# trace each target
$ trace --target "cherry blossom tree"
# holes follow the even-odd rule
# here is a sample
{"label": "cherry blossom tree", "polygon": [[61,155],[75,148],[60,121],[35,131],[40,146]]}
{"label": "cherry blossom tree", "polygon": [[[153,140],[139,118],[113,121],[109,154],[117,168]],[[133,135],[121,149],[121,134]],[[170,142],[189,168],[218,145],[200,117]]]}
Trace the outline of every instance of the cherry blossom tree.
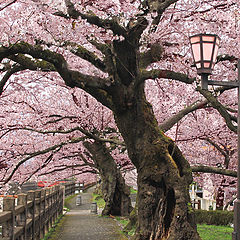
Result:
{"label": "cherry blossom tree", "polygon": [[[197,233],[189,203],[188,187],[192,180],[191,169],[189,163],[185,158],[175,142],[161,131],[152,107],[146,98],[144,82],[157,79],[169,85],[165,91],[174,91],[172,81],[180,81],[176,84],[179,94],[190,93],[192,86],[188,88],[185,84],[192,84],[195,79],[191,67],[190,53],[188,43],[188,36],[199,31],[216,32],[222,36],[222,53],[239,58],[238,37],[239,23],[238,2],[233,0],[225,1],[210,1],[206,2],[177,0],[153,1],[86,1],[79,2],[57,1],[52,5],[49,0],[32,2],[27,0],[11,4],[14,1],[6,1],[2,7],[1,17],[3,21],[0,54],[3,72],[1,83],[1,92],[5,92],[7,88],[11,88],[19,82],[23,81],[22,75],[29,71],[40,71],[49,73],[55,81],[60,81],[59,76],[69,88],[81,88],[92,96],[113,112],[116,124],[125,142],[129,157],[137,169],[138,173],[138,225],[135,239],[200,239]],[[211,92],[198,90],[217,109],[234,132],[234,120],[216,100],[215,96]],[[228,78],[235,77],[233,63],[225,64],[220,63],[215,71]],[[233,61],[224,55],[220,60]],[[176,108],[182,105],[175,99]],[[190,95],[189,100],[194,99],[195,95]],[[162,122],[161,116],[157,119]]]}
{"label": "cherry blossom tree", "polygon": [[[35,91],[28,90],[28,84],[22,85],[26,87],[17,93],[17,95],[13,93],[6,99],[2,114],[9,116],[2,121],[1,138],[6,145],[1,149],[6,154],[2,156],[4,162],[9,164],[2,164],[3,171],[8,169],[1,180],[4,185],[13,179],[21,184],[35,176],[42,176],[43,180],[52,182],[59,177],[59,172],[61,172],[61,178],[75,178],[79,181],[87,183],[87,179],[85,174],[84,179],[80,178],[84,173],[94,174],[100,173],[102,181],[104,197],[106,202],[106,206],[103,212],[104,215],[114,214],[115,215],[128,215],[131,209],[130,198],[130,192],[123,179],[119,168],[117,164],[114,160],[105,144],[109,144],[110,149],[118,148],[122,149],[114,139],[118,139],[116,131],[113,127],[112,117],[111,113],[98,104],[91,97],[80,91],[78,92],[69,90],[65,91],[59,86],[51,86],[46,78],[45,89],[47,93],[47,101],[40,93],[40,97]],[[125,154],[119,154],[118,151],[114,151],[114,155],[118,160],[119,166],[125,168],[131,163]],[[59,106],[58,96],[57,92],[60,92],[62,97],[65,93],[65,103]],[[31,99],[25,97],[31,93],[35,99],[31,101]],[[22,119],[16,120],[15,115],[22,115]],[[77,111],[83,115],[81,117],[73,114]],[[85,144],[91,153],[86,153]],[[17,107],[12,111],[12,103]],[[103,150],[96,153],[95,148]],[[11,156],[6,155],[11,150]],[[93,142],[86,141],[93,138]],[[29,136],[29,141],[25,136]],[[21,97],[21,93],[25,96]],[[10,122],[14,120],[14,124]]]}

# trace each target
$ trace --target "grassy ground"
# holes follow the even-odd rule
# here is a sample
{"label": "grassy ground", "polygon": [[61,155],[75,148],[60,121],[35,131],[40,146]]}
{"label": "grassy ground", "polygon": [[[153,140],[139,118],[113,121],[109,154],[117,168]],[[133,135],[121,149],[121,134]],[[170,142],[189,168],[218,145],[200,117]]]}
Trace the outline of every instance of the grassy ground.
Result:
{"label": "grassy ground", "polygon": [[54,224],[54,226],[53,227],[49,229],[49,231],[44,237],[42,240],[47,240],[51,239],[52,240],[57,239],[55,235],[55,234],[57,231],[57,229],[61,229],[62,225],[64,224],[65,218],[63,218],[63,215],[61,215]]}
{"label": "grassy ground", "polygon": [[64,203],[64,207],[68,209],[69,211],[69,204],[71,200],[72,199],[78,194],[74,194],[74,195],[69,196],[65,198]]}
{"label": "grassy ground", "polygon": [[132,194],[136,194],[137,192],[138,191],[132,188],[130,188],[130,193]]}
{"label": "grassy ground", "polygon": [[198,233],[199,233],[202,240],[231,240],[232,238],[232,236],[233,228],[226,226],[220,226],[208,225],[202,224],[204,225],[197,225],[198,227]]}
{"label": "grassy ground", "polygon": [[[232,236],[233,228],[226,226],[219,226],[202,224],[198,224],[198,231],[202,239],[203,240],[231,240],[232,238]],[[93,194],[93,201],[97,202],[98,207],[99,207],[103,208],[105,205],[105,203],[101,196],[96,194]],[[127,225],[128,221],[128,219],[121,217],[116,217],[116,219],[119,223],[120,224],[122,229]],[[131,236],[134,235],[135,229],[131,229],[133,230],[127,233]],[[137,191],[131,188],[131,192],[132,194],[137,192]]]}
{"label": "grassy ground", "polygon": [[98,208],[104,208],[105,206],[105,202],[101,195],[93,193],[92,196],[92,201],[97,203]]}

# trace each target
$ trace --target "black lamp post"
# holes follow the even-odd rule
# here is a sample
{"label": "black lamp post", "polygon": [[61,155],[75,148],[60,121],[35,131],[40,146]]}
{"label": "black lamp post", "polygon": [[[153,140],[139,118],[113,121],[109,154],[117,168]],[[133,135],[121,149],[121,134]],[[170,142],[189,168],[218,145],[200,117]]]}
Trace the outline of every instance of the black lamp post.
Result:
{"label": "black lamp post", "polygon": [[238,87],[238,118],[237,116],[238,122],[237,132],[238,136],[238,157],[237,180],[237,199],[234,203],[234,230],[232,236],[232,240],[240,240],[240,83],[240,60],[238,60],[238,81],[235,82],[231,81],[216,81],[208,80],[208,75],[212,74],[212,71],[216,62],[218,47],[219,49],[220,39],[217,35],[213,34],[198,34],[190,37],[190,41],[195,64],[197,69],[197,74],[201,75],[201,83],[202,89],[208,90],[208,85],[227,86]]}

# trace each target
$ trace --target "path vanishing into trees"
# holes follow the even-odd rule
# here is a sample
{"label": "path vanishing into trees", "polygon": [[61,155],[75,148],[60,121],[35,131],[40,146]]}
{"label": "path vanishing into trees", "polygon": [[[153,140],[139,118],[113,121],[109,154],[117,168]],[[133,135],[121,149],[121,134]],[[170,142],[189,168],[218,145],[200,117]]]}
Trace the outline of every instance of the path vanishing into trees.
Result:
{"label": "path vanishing into trees", "polygon": [[82,203],[80,206],[76,206],[75,201],[76,203],[76,196],[71,200],[69,204],[70,211],[66,213],[66,214],[63,218],[58,226],[54,235],[50,240],[96,240],[94,239],[101,240],[126,240],[127,238],[120,232],[120,228],[115,220],[111,218],[107,217],[102,217],[98,215],[90,213],[91,201],[91,197],[94,187],[89,189],[85,193],[81,193]]}

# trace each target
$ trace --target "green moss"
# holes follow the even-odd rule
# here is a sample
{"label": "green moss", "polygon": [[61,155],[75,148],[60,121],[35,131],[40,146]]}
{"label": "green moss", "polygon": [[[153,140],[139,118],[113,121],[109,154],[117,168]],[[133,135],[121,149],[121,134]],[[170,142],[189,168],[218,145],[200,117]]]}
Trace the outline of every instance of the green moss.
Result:
{"label": "green moss", "polygon": [[136,227],[134,226],[128,233],[129,236],[134,236],[136,232]]}
{"label": "green moss", "polygon": [[193,213],[194,212],[192,206],[191,202],[189,202],[187,203],[188,207],[188,211],[189,213]]}
{"label": "green moss", "polygon": [[58,238],[58,234],[56,233],[60,232],[57,230],[61,229],[65,221],[65,218],[64,220],[63,215],[60,215],[58,219],[55,222],[52,228],[50,228],[47,234],[46,234],[42,240],[57,240]]}
{"label": "green moss", "polygon": [[122,233],[128,236],[134,236],[136,229],[136,227],[134,226],[130,227],[132,228],[127,231],[126,232],[126,227],[129,225],[130,221],[128,218],[120,217],[118,216],[114,219],[116,219],[123,230]]}
{"label": "green moss", "polygon": [[97,61],[98,59],[98,57],[93,53],[89,51],[85,48],[81,46],[78,46],[77,50],[76,48],[76,53],[77,55],[82,57],[87,60],[92,60],[90,61],[94,60]]}
{"label": "green moss", "polygon": [[128,218],[120,217],[121,216],[116,216],[115,219],[124,227],[128,224],[129,220]]}
{"label": "green moss", "polygon": [[136,194],[137,192],[137,190],[136,190],[131,187],[130,190],[130,194]]}
{"label": "green moss", "polygon": [[64,207],[68,209],[70,208],[70,203],[71,199],[72,199],[78,194],[75,194],[70,196],[66,198],[65,197],[64,203]]}
{"label": "green moss", "polygon": [[123,229],[123,232],[129,236],[134,236],[136,231],[137,213],[136,215],[137,210],[136,208],[137,204],[134,209],[131,212],[128,220]]}
{"label": "green moss", "polygon": [[32,47],[29,43],[22,41],[16,44],[11,45],[12,48],[12,46],[19,47],[17,46],[21,47],[24,47],[30,49]]}
{"label": "green moss", "polygon": [[105,202],[102,196],[98,194],[93,193],[92,196],[92,201],[97,203],[97,206],[100,208],[104,208],[105,206]]}

